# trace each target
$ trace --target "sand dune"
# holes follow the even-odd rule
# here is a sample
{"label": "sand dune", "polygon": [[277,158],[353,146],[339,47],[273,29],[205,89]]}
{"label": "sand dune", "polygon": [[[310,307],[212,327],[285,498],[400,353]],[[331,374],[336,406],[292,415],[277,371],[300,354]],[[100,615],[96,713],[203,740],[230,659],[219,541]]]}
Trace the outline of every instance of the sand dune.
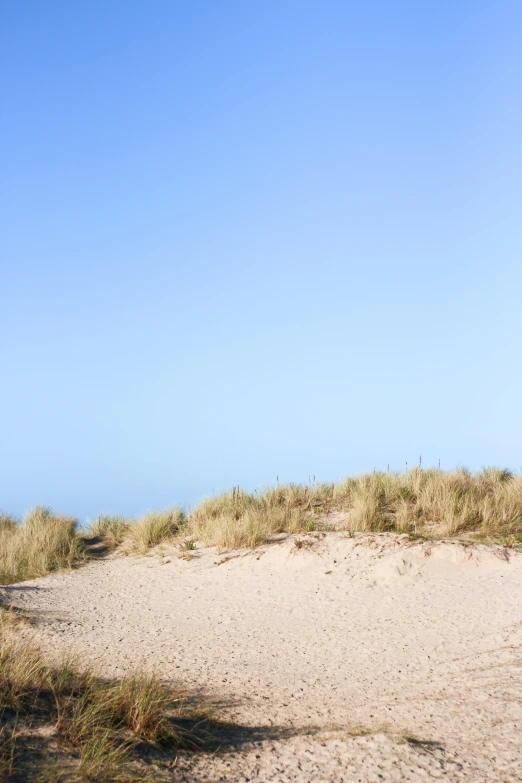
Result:
{"label": "sand dune", "polygon": [[168,555],[137,558],[112,556],[81,568],[7,588],[10,600],[40,615],[39,635],[49,651],[71,646],[101,665],[106,674],[118,674],[142,664],[157,667],[163,675],[203,690],[220,704],[222,716],[252,729],[233,751],[213,757],[179,758],[171,779],[190,781],[346,781],[413,781],[434,778],[459,781],[522,781],[522,555],[475,545],[408,541],[406,536],[328,533],[318,538],[293,536],[250,552],[220,553],[200,547],[185,560],[173,549]]}

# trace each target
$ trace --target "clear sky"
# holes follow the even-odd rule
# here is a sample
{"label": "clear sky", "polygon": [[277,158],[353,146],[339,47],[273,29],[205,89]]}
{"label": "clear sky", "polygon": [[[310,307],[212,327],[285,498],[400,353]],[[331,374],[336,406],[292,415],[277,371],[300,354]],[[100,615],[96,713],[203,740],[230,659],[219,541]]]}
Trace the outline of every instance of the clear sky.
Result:
{"label": "clear sky", "polygon": [[478,468],[489,463],[520,470],[522,458],[522,3],[499,0],[367,1],[296,0],[121,2],[3,2],[0,6],[1,139],[0,176],[0,508],[18,515],[38,502],[85,519],[102,512],[136,513],[177,503],[191,504],[203,495],[238,484],[247,489],[279,481],[332,480],[348,473],[423,463]]}

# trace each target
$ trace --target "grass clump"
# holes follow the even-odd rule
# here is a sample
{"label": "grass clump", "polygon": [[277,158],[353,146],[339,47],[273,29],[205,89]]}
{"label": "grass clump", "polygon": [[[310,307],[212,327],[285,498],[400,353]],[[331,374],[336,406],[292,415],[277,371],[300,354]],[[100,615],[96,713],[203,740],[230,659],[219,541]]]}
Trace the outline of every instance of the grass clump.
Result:
{"label": "grass clump", "polygon": [[231,549],[245,547],[253,548],[266,541],[269,537],[279,533],[306,532],[314,528],[314,522],[310,512],[310,500],[301,488],[291,485],[283,494],[275,490],[268,490],[260,495],[246,493],[237,488],[232,491],[213,498],[207,498],[195,509],[188,521],[186,531],[193,539],[202,541],[208,545]]}
{"label": "grass clump", "polygon": [[0,584],[7,584],[44,575],[65,567],[70,567],[84,558],[82,542],[77,531],[77,521],[72,518],[58,515],[43,507],[36,507],[26,515],[21,524],[3,514],[0,520]]}
{"label": "grass clump", "polygon": [[92,523],[89,529],[89,534],[94,537],[98,537],[102,539],[105,546],[109,549],[114,549],[120,545],[125,539],[129,533],[132,522],[124,517],[119,515],[101,515]]}
{"label": "grass clump", "polygon": [[150,549],[160,544],[167,542],[177,535],[186,521],[184,513],[181,509],[176,508],[158,512],[149,512],[136,521],[117,515],[112,516],[106,515],[98,517],[90,526],[89,531],[90,536],[101,538],[107,549],[116,549],[121,543],[126,543],[126,551],[131,553],[144,554]]}
{"label": "grass clump", "polygon": [[175,508],[170,510],[159,512],[150,512],[146,514],[136,522],[129,526],[128,533],[128,537],[131,551],[143,554],[153,547],[171,540],[181,529],[185,522],[185,514],[181,509]]}
{"label": "grass clump", "polygon": [[345,527],[352,531],[373,531],[386,530],[439,537],[453,537],[475,535],[498,541],[507,536],[518,536],[522,531],[522,476],[516,476],[505,470],[488,468],[474,475],[462,468],[450,472],[416,469],[402,473],[377,472],[344,481],[342,493],[338,493],[340,507],[347,512]]}
{"label": "grass clump", "polygon": [[68,780],[108,781],[142,779],[132,768],[144,748],[161,746],[165,749],[196,748],[202,745],[204,735],[195,733],[194,726],[207,717],[200,707],[190,705],[178,691],[162,683],[156,674],[135,673],[118,680],[105,680],[77,660],[66,658],[57,663],[50,662],[30,638],[17,632],[10,612],[0,609],[0,779],[17,781],[39,779],[40,772],[53,762],[60,780],[60,771],[66,771]]}
{"label": "grass clump", "polygon": [[196,550],[196,542],[191,539],[186,539],[179,544],[178,547],[182,552],[188,552]]}

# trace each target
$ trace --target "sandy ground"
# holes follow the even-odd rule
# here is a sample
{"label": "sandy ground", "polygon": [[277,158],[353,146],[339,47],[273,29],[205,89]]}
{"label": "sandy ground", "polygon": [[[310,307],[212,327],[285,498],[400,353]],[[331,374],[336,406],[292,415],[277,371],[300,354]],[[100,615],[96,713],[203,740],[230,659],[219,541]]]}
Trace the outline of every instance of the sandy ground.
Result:
{"label": "sandy ground", "polygon": [[452,781],[522,781],[522,554],[453,543],[414,543],[394,535],[348,537],[339,533],[329,533],[298,549],[293,538],[247,553],[217,554],[215,550],[198,548],[187,561],[176,555],[136,558],[111,556],[80,569],[6,588],[9,600],[41,616],[38,632],[47,648],[74,647],[99,664],[107,674],[118,674],[143,664],[157,667],[164,676],[203,690],[220,704],[222,717],[246,726],[233,751],[194,759],[180,757],[171,776],[178,781],[325,782],[413,781],[436,778]]}

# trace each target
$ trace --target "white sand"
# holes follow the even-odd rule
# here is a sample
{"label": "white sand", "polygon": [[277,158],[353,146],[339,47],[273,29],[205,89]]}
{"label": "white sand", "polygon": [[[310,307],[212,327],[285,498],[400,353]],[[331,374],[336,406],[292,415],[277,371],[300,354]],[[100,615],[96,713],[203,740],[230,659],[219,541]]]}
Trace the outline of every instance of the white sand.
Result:
{"label": "white sand", "polygon": [[41,614],[40,635],[50,649],[73,646],[101,664],[106,674],[118,674],[142,664],[157,667],[163,675],[201,689],[221,704],[222,717],[252,727],[273,727],[259,732],[258,741],[213,758],[179,759],[172,779],[191,781],[313,782],[324,781],[414,781],[440,777],[450,781],[522,781],[522,555],[513,553],[506,559],[502,550],[456,544],[414,544],[394,535],[346,537],[339,533],[328,533],[310,549],[296,549],[293,538],[249,553],[219,555],[213,550],[199,548],[189,562],[175,556],[140,558],[110,557],[71,573],[63,573],[10,588],[7,596],[17,604]]}

